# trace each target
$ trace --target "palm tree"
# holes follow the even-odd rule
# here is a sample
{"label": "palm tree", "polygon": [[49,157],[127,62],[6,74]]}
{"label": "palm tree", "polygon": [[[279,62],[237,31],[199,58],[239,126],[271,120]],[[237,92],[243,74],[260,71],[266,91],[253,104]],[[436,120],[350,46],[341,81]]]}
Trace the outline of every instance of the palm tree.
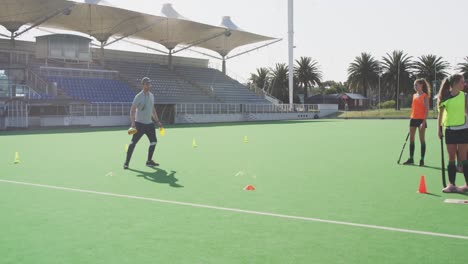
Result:
{"label": "palm tree", "polygon": [[448,75],[446,71],[450,67],[448,62],[444,61],[442,57],[430,54],[428,55],[424,55],[418,58],[418,60],[414,64],[415,74],[417,78],[424,78],[436,88],[438,85],[435,81],[440,81]]}
{"label": "palm tree", "polygon": [[464,58],[464,62],[458,64],[457,70],[461,71],[463,74],[466,80],[467,78],[468,80],[468,56]]}
{"label": "palm tree", "polygon": [[357,91],[362,92],[366,98],[368,94],[368,91],[371,87],[375,87],[378,82],[379,62],[375,60],[371,54],[363,52],[361,55],[355,58],[354,62],[352,62],[348,68],[348,83],[350,88]]}
{"label": "palm tree", "polygon": [[400,109],[399,98],[397,97],[401,94],[409,94],[413,92],[413,83],[412,74],[413,66],[412,57],[407,55],[403,51],[399,50],[394,50],[391,54],[387,53],[386,57],[382,58],[383,79],[384,87],[391,93],[393,98],[397,102],[395,106],[397,111]]}
{"label": "palm tree", "polygon": [[256,73],[252,73],[250,78],[249,79],[256,87],[261,89],[264,90],[268,87],[268,83],[269,83],[268,79],[269,73],[269,69],[267,68],[262,67],[256,69]]}
{"label": "palm tree", "polygon": [[289,79],[288,72],[289,74],[288,66],[284,63],[277,63],[274,68],[270,68],[270,75],[269,77],[271,81],[271,84],[269,93],[280,100],[284,102],[288,102],[289,100]]}
{"label": "palm tree", "polygon": [[322,73],[319,67],[318,62],[314,60],[310,57],[302,57],[298,60],[296,60],[297,65],[294,67],[294,71],[295,77],[298,83],[298,86],[302,87],[304,94],[304,101],[308,96],[308,89],[316,85],[320,85],[322,77]]}

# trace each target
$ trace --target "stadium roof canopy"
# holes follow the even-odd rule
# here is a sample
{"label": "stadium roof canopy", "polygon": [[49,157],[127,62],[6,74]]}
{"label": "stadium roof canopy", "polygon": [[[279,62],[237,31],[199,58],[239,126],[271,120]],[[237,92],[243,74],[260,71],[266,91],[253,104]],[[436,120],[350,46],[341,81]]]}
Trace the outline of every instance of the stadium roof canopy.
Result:
{"label": "stadium roof canopy", "polygon": [[220,26],[226,29],[228,33],[223,36],[219,38],[212,39],[208,41],[202,43],[198,46],[214,51],[215,51],[222,56],[227,56],[230,52],[238,47],[246,45],[269,40],[273,40],[275,38],[260,35],[248,32],[240,28],[235,24],[234,24],[229,16],[224,16]]}
{"label": "stadium roof canopy", "polygon": [[[37,26],[48,20],[52,17],[56,16],[67,10],[74,4],[63,0],[0,0],[0,24],[6,28],[7,30],[11,32],[11,36],[2,35],[6,37],[16,38],[17,37],[28,30]],[[20,28],[27,25],[30,26],[25,30],[18,32]]]}
{"label": "stadium roof canopy", "polygon": [[[172,55],[192,47],[204,48],[218,53],[221,58],[207,54],[203,54],[223,61],[223,72],[226,73],[226,60],[239,56],[252,50],[268,46],[281,40],[244,31],[232,22],[230,17],[224,17],[220,26],[215,26],[193,21],[181,15],[169,4],[164,4],[159,15],[152,15],[105,5],[97,5],[101,0],[85,0],[81,2],[62,0],[0,0],[0,24],[11,32],[11,36],[0,33],[0,36],[15,39],[26,32],[38,26],[48,28],[65,30],[83,33],[93,37],[101,43],[101,58],[104,63],[104,47],[126,38],[134,38],[161,44],[169,50],[169,66],[172,66]],[[258,47],[227,57],[234,49],[246,45],[266,41],[271,42]]]}
{"label": "stadium roof canopy", "polygon": [[109,6],[81,3],[72,3],[73,5],[68,12],[56,16],[44,22],[41,26],[48,28],[67,30],[83,33],[91,36],[102,43],[106,43],[110,37],[126,37],[147,27],[160,23],[163,19],[159,17],[147,15],[132,11]]}
{"label": "stadium roof canopy", "polygon": [[[164,4],[160,15],[151,15],[123,9],[115,7],[96,4],[62,0],[0,0],[0,24],[12,33],[11,37],[15,38],[28,30],[38,26],[49,28],[74,31],[86,34],[93,37],[104,45],[109,44],[109,38],[114,37],[118,40],[129,37],[145,40],[161,44],[173,53],[192,47],[200,47],[219,53],[224,59],[232,50],[245,45],[270,40],[274,40],[274,38],[246,32],[235,25],[228,17],[224,17],[221,26],[213,26],[193,21],[181,15],[169,4]],[[29,27],[25,30],[18,32],[21,27],[26,25]],[[180,49],[176,50],[177,45],[181,45]],[[2,35],[6,38],[11,36]]]}

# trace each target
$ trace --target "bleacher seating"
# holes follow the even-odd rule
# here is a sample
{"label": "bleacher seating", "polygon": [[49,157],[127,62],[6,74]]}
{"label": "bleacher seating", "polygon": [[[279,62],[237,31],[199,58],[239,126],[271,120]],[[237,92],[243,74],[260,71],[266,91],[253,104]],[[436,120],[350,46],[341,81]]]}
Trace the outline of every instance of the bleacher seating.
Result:
{"label": "bleacher seating", "polygon": [[[80,78],[73,75],[65,77],[48,76],[50,71],[44,70],[44,60],[31,59],[29,66],[31,70],[48,82],[57,82],[59,94],[68,96],[74,99],[96,102],[127,102],[132,101],[133,97],[141,88],[140,81],[142,77],[149,77],[152,81],[152,91],[155,95],[155,104],[201,103],[221,103],[244,104],[271,104],[269,101],[251,91],[246,87],[217,70],[209,68],[182,66],[177,66],[171,71],[167,66],[154,63],[143,63],[106,60],[106,68],[96,64],[82,65],[74,65],[69,69],[75,71],[80,68],[87,70],[105,71],[112,70],[119,73],[119,78],[125,81],[90,78]],[[46,67],[50,67],[67,69],[68,64],[58,61],[50,61]],[[50,96],[43,95],[40,99],[50,99]]]}
{"label": "bleacher seating", "polygon": [[204,88],[212,91],[216,97],[221,98],[224,102],[229,103],[259,104],[270,104],[269,101],[257,95],[246,87],[238,82],[225,75],[221,72],[217,70],[209,68],[179,66],[174,69],[185,78]]}
{"label": "bleacher seating", "polygon": [[107,69],[119,71],[121,75],[129,81],[135,88],[140,89],[141,87],[140,80],[144,77],[149,77],[152,81],[152,91],[155,95],[155,99],[156,103],[162,103],[166,104],[177,103],[220,103],[215,98],[206,93],[180,78],[166,66],[158,65],[160,64],[138,63],[133,63],[113,61],[106,61]]}
{"label": "bleacher seating", "polygon": [[132,102],[136,93],[132,90],[130,86],[119,80],[99,79],[77,78],[57,77],[50,76],[46,77],[49,82],[56,82],[59,88],[65,91],[65,93],[74,99],[92,102]]}

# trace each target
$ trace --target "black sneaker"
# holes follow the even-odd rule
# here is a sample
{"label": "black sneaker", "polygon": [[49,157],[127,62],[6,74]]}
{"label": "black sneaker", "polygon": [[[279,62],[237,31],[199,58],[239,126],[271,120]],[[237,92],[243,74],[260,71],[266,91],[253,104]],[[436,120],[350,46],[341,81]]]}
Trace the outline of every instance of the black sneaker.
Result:
{"label": "black sneaker", "polygon": [[405,162],[404,161],[403,165],[413,165],[414,164],[414,160],[411,158],[410,158]]}
{"label": "black sneaker", "polygon": [[124,164],[123,167],[124,170],[128,170],[129,169],[129,165],[128,164]]}
{"label": "black sneaker", "polygon": [[146,162],[146,166],[150,167],[154,167],[159,166],[159,163],[157,163],[152,160]]}
{"label": "black sneaker", "polygon": [[423,167],[421,166],[424,166],[424,160],[420,160],[419,165],[419,166]]}

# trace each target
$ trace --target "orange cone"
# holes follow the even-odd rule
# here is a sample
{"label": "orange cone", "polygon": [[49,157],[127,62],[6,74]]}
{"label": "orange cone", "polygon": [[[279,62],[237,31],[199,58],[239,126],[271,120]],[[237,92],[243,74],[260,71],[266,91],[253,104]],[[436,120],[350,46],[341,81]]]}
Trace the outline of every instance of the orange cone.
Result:
{"label": "orange cone", "polygon": [[421,176],[420,181],[419,188],[418,192],[422,194],[427,194],[426,184],[425,181],[425,177],[423,176]]}
{"label": "orange cone", "polygon": [[255,190],[255,187],[252,185],[246,185],[248,186],[244,187],[244,190],[249,191],[251,191]]}

